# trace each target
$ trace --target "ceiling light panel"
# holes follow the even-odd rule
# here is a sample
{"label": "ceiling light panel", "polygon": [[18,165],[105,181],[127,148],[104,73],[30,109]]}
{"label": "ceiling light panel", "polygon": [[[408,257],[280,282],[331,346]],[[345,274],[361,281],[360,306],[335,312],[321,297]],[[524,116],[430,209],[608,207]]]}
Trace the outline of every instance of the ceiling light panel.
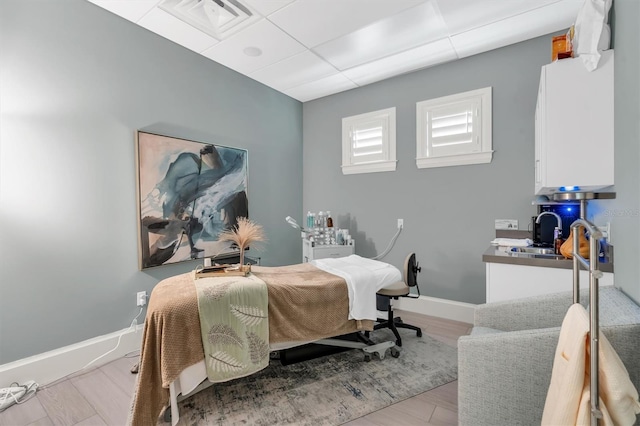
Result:
{"label": "ceiling light panel", "polygon": [[434,7],[434,2],[430,1],[369,25],[361,29],[323,44],[313,49],[317,53],[340,70],[349,68],[399,52],[405,51],[432,41],[444,38],[448,35],[446,26],[439,13]]}
{"label": "ceiling light panel", "polygon": [[326,96],[340,92],[355,88],[358,86],[341,74],[336,74],[310,83],[305,84],[283,91],[283,93],[296,99],[303,102]]}
{"label": "ceiling light panel", "polygon": [[534,10],[453,36],[451,40],[457,53],[460,58],[480,53],[569,28],[574,22],[581,4],[573,1],[560,1]]}
{"label": "ceiling light panel", "polygon": [[156,6],[159,0],[89,0],[89,1],[130,21],[137,23],[139,19]]}
{"label": "ceiling light panel", "polygon": [[222,40],[258,21],[262,17],[240,0],[161,0],[158,7],[181,20],[210,35],[219,40]]}
{"label": "ceiling light panel", "polygon": [[265,17],[271,14],[293,2],[295,0],[244,0],[244,3],[249,5],[260,14]]}
{"label": "ceiling light panel", "polygon": [[269,16],[270,20],[306,46],[310,48],[344,35],[384,18],[397,13],[408,8],[425,2],[425,0],[298,0]]}
{"label": "ceiling light panel", "polygon": [[218,43],[218,40],[182,21],[166,12],[160,9],[155,8],[141,19],[137,24],[193,51],[200,53]]}
{"label": "ceiling light panel", "polygon": [[[472,0],[437,0],[438,7],[443,17],[447,24],[450,34],[453,35],[518,15],[559,1],[560,0],[488,0],[484,1]],[[584,0],[578,0],[581,4]],[[567,0],[570,2],[576,0]]]}
{"label": "ceiling light panel", "polygon": [[457,59],[456,53],[447,37],[440,40],[391,56],[343,71],[343,74],[360,86],[378,81],[398,75]]}
{"label": "ceiling light panel", "polygon": [[[271,65],[306,50],[303,46],[266,19],[262,19],[256,23],[221,42],[203,52],[203,55],[239,72],[247,75],[261,68]],[[255,47],[262,51],[261,56],[249,56],[242,53],[246,47]]]}
{"label": "ceiling light panel", "polygon": [[313,53],[308,50],[267,67],[261,69],[249,75],[252,78],[278,90],[284,90],[332,75],[339,73],[334,67],[319,58]]}

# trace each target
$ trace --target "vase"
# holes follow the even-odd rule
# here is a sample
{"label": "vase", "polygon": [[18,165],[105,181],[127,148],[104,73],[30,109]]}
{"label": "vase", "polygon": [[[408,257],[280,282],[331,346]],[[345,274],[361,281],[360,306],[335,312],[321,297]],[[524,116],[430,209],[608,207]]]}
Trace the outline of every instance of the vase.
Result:
{"label": "vase", "polygon": [[[585,235],[585,229],[583,226],[579,226],[577,230],[579,233],[579,255],[585,259],[588,259],[590,252],[590,246],[588,241]],[[574,228],[572,228],[570,233],[567,239],[560,248],[560,252],[565,258],[569,259],[573,259],[573,236]]]}
{"label": "vase", "polygon": [[242,270],[242,269],[244,265],[244,255],[245,249],[244,247],[240,247],[239,262],[240,269]]}

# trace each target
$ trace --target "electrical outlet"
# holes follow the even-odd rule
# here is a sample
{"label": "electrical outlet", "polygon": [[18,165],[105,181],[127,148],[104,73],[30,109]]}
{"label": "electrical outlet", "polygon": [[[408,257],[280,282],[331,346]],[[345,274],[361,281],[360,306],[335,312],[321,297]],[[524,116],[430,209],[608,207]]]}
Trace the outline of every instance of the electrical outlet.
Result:
{"label": "electrical outlet", "polygon": [[397,219],[397,228],[399,229],[403,228],[403,219]]}
{"label": "electrical outlet", "polygon": [[146,305],[147,301],[147,295],[146,291],[142,291],[137,293],[137,299],[136,297],[137,302],[137,306],[141,307]]}
{"label": "electrical outlet", "polygon": [[504,219],[496,219],[495,222],[495,229],[500,230],[518,230],[518,220]]}

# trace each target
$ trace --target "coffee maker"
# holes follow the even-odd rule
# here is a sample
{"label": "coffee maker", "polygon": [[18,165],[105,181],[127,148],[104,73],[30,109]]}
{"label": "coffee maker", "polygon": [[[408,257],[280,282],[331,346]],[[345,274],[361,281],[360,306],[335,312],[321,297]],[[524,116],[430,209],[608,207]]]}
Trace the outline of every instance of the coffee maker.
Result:
{"label": "coffee maker", "polygon": [[540,217],[539,223],[536,223],[538,216],[544,212],[551,212],[560,216],[562,227],[561,238],[566,239],[570,232],[570,227],[573,222],[580,217],[580,205],[577,203],[559,203],[557,204],[544,204],[538,205],[536,216],[532,217],[532,237],[535,246],[544,247],[553,247],[554,241],[554,231],[558,224],[557,218],[553,215],[544,215]]}

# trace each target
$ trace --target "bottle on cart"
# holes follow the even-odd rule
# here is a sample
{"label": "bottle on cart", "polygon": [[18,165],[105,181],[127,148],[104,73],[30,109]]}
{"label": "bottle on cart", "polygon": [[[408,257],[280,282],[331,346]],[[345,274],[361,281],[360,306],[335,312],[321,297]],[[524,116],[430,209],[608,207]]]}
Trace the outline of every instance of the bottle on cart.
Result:
{"label": "bottle on cart", "polygon": [[336,243],[336,238],[333,225],[333,220],[331,216],[331,212],[327,211],[326,215],[327,227],[327,236],[328,244],[335,245]]}

